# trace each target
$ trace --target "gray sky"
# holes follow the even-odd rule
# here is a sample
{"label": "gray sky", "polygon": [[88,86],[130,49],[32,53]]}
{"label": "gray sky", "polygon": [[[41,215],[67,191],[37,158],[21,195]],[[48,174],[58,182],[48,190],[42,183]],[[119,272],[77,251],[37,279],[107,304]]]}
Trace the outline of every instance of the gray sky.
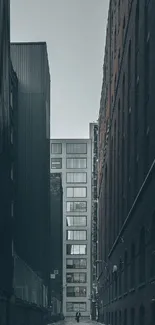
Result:
{"label": "gray sky", "polygon": [[102,77],[102,71],[104,52],[107,17],[109,0],[11,0],[11,41],[46,41],[48,46],[48,50],[51,78],[51,136],[55,138],[88,137],[88,123],[97,120],[100,100]]}

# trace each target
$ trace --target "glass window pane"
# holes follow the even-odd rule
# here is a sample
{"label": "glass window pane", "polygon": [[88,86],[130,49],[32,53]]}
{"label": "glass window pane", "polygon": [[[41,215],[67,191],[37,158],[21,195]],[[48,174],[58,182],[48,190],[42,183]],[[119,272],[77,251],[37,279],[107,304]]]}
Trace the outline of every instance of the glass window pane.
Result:
{"label": "glass window pane", "polygon": [[87,202],[85,201],[70,201],[72,202],[67,202],[67,212],[86,212],[87,210]]}
{"label": "glass window pane", "polygon": [[66,268],[69,269],[86,269],[87,267],[87,260],[85,259],[81,259],[75,258],[77,259],[67,259],[66,262]]}
{"label": "glass window pane", "polygon": [[68,158],[67,161],[67,168],[70,169],[74,168],[75,169],[83,169],[87,168],[87,159],[85,158]]}
{"label": "glass window pane", "polygon": [[67,302],[66,305],[66,311],[68,312],[72,312],[76,313],[77,311],[84,312],[86,311],[86,303],[84,302],[79,302],[81,303],[75,302]]}
{"label": "glass window pane", "polygon": [[68,244],[67,243],[66,248],[67,255],[86,255],[87,250],[87,246],[85,245],[76,245]]}
{"label": "glass window pane", "polygon": [[66,233],[66,239],[69,240],[86,240],[87,238],[87,232],[84,230],[67,230]]}
{"label": "glass window pane", "polygon": [[70,227],[74,226],[74,217],[72,216],[67,216],[66,219],[66,224],[69,228]]}
{"label": "glass window pane", "polygon": [[87,181],[87,173],[84,172],[80,173],[76,172],[78,173],[67,173],[67,183],[86,183]]}
{"label": "glass window pane", "polygon": [[78,272],[74,273],[67,273],[66,275],[66,279],[67,283],[86,283],[86,273],[81,273]]}
{"label": "glass window pane", "polygon": [[67,297],[86,297],[86,287],[80,286],[81,287],[76,286],[74,287],[67,287]]}
{"label": "glass window pane", "polygon": [[52,158],[51,161],[51,169],[61,169],[62,167],[62,159],[60,158]]}
{"label": "glass window pane", "polygon": [[76,197],[81,198],[86,197],[87,189],[86,187],[68,187],[67,190],[67,195],[68,199],[69,197],[73,198],[71,197]]}
{"label": "glass window pane", "polygon": [[74,264],[73,265],[74,261],[73,259],[67,259],[66,262],[66,268],[70,268],[68,269],[73,268]]}
{"label": "glass window pane", "polygon": [[67,143],[66,146],[66,150],[67,154],[86,154],[87,152],[87,144],[85,143]]}
{"label": "glass window pane", "polygon": [[51,153],[54,154],[61,154],[62,152],[62,144],[60,143],[52,143],[51,146]]}

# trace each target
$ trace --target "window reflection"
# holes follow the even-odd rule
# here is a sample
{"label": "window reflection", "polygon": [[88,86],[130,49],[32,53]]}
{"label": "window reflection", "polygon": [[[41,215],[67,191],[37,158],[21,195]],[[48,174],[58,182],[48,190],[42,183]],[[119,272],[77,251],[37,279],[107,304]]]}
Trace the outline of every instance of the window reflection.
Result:
{"label": "window reflection", "polygon": [[69,283],[86,283],[86,273],[81,273],[78,272],[74,273],[67,273],[66,276],[66,282]]}
{"label": "window reflection", "polygon": [[86,255],[87,246],[85,245],[77,245],[67,244],[66,247],[67,251],[67,255]]}
{"label": "window reflection", "polygon": [[86,287],[80,286],[81,287],[76,286],[74,287],[67,287],[67,297],[86,297]]}
{"label": "window reflection", "polygon": [[80,227],[87,226],[87,217],[85,216],[67,216],[66,219],[66,223],[68,227],[72,227],[72,226],[76,227]]}
{"label": "window reflection", "polygon": [[77,198],[82,198],[87,196],[87,188],[85,187],[68,187],[67,190],[67,197],[70,198],[76,197]]}
{"label": "window reflection", "polygon": [[87,210],[87,202],[85,201],[70,201],[72,202],[67,202],[67,206],[66,209],[67,207],[67,212],[86,212]]}
{"label": "window reflection", "polygon": [[72,231],[67,231],[66,234],[67,235],[66,238],[68,240],[86,240],[87,238],[86,239],[87,235],[87,232],[84,230],[70,230]]}
{"label": "window reflection", "polygon": [[66,264],[66,268],[69,269],[86,269],[87,267],[87,260],[85,259],[81,259],[78,258],[74,259],[67,259]]}

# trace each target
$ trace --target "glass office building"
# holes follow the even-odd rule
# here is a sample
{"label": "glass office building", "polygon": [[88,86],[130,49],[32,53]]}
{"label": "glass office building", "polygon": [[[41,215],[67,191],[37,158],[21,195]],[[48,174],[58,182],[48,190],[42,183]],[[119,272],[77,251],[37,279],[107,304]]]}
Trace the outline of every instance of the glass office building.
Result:
{"label": "glass office building", "polygon": [[63,198],[63,288],[63,312],[66,317],[75,316],[76,311],[80,310],[82,316],[88,317],[90,314],[91,279],[91,190],[92,168],[92,158],[91,139],[65,139],[61,140],[51,140],[51,152],[50,169],[52,174],[57,172],[62,174]]}

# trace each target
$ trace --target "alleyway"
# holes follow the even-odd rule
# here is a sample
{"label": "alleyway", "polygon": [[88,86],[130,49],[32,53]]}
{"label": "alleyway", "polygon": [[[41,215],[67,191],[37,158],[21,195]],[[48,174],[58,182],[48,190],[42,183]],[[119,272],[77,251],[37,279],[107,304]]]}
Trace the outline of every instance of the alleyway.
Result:
{"label": "alleyway", "polygon": [[[66,319],[63,321],[61,321],[50,325],[77,325],[77,323],[74,318],[70,318],[72,319]],[[100,323],[93,321],[92,321],[88,319],[81,319],[81,322],[80,320],[79,325],[86,325],[84,324],[91,325],[100,325]]]}

